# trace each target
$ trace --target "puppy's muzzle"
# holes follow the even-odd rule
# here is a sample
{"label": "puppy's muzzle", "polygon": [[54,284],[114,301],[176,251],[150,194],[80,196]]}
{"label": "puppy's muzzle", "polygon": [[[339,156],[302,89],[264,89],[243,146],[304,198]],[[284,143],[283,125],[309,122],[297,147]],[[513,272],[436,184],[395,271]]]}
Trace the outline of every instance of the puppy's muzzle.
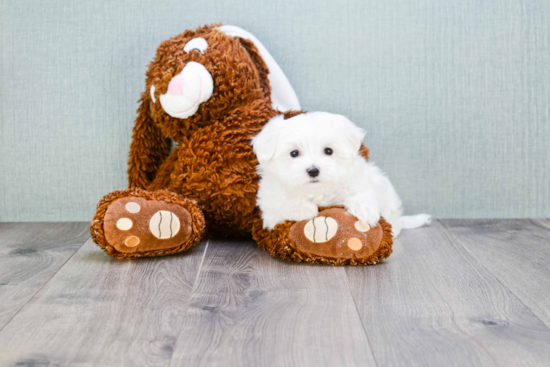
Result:
{"label": "puppy's muzzle", "polygon": [[313,178],[319,176],[320,172],[320,171],[317,167],[313,166],[306,170],[309,176]]}

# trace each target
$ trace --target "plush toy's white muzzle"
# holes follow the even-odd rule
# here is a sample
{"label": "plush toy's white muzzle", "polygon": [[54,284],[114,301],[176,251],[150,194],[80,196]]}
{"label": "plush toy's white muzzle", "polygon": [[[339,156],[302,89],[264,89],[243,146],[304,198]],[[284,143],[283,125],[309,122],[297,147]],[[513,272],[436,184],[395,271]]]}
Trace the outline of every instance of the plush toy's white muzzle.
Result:
{"label": "plush toy's white muzzle", "polygon": [[[159,97],[161,105],[165,112],[169,115],[175,118],[185,119],[196,113],[201,103],[205,102],[211,97],[213,90],[213,78],[206,68],[202,64],[195,62],[189,62],[183,69],[180,74],[173,77],[169,84],[167,92]],[[155,86],[151,86],[151,94],[154,101],[154,94]]]}

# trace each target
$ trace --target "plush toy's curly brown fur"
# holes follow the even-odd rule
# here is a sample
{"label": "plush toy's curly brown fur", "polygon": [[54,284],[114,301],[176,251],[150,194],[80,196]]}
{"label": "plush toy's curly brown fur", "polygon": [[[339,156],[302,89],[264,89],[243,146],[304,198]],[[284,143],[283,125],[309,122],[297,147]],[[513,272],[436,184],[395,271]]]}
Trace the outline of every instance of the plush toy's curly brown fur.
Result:
{"label": "plush toy's curly brown fur", "polygon": [[[268,69],[252,41],[228,36],[211,26],[206,26],[195,31],[188,31],[161,44],[147,74],[146,90],[142,95],[132,139],[128,173],[130,187],[140,187],[150,191],[166,189],[197,201],[205,214],[209,234],[219,236],[250,236],[255,203],[258,177],[255,171],[256,159],[250,145],[250,139],[258,133],[267,121],[278,113],[271,107]],[[170,80],[190,61],[200,62],[212,75],[215,87],[213,94],[207,102],[201,104],[197,113],[186,119],[174,118],[165,113],[160,105],[159,97],[154,104],[149,93],[152,84],[156,86],[156,96],[166,93]],[[209,45],[205,54],[197,52],[184,53],[183,48],[190,39],[198,36],[204,38]],[[175,141],[177,145],[168,158],[169,139]]]}
{"label": "plush toy's curly brown fur", "polygon": [[[254,44],[248,40],[229,36],[216,29],[217,24],[187,31],[162,43],[147,72],[146,88],[141,97],[131,143],[128,173],[129,187],[133,188],[132,194],[156,199],[160,189],[171,200],[193,200],[203,213],[206,225],[197,224],[197,234],[202,233],[201,226],[212,236],[250,236],[261,220],[256,204],[256,195],[259,179],[255,168],[258,163],[251,146],[251,140],[271,118],[281,113],[271,107],[268,69]],[[180,119],[169,116],[160,105],[159,96],[167,92],[169,82],[189,61],[195,61],[205,66],[212,76],[214,83],[214,90],[209,100],[201,104],[197,112],[186,119]],[[93,238],[110,256],[123,257],[155,256],[161,253],[118,254],[104,241],[102,219],[110,202],[120,196],[119,191],[105,197],[98,205],[98,209],[91,228]],[[258,242],[275,256],[295,260],[304,260],[296,253],[281,251],[280,247],[285,243],[284,231],[274,231],[271,235],[258,230]],[[184,45],[194,37],[203,37],[209,46],[204,53],[183,51]],[[382,245],[379,257],[387,257],[391,251],[391,241],[387,241],[390,245]],[[156,103],[151,99],[150,89],[153,84],[155,88]],[[368,160],[368,149],[362,145],[360,153]],[[303,111],[286,111],[285,118],[291,117]],[[169,154],[170,140],[175,141],[175,147]],[[339,265],[338,258],[329,262]],[[290,227],[293,222],[286,222],[283,226]],[[180,197],[171,197],[169,193],[175,193]],[[168,253],[182,251],[182,247]]]}

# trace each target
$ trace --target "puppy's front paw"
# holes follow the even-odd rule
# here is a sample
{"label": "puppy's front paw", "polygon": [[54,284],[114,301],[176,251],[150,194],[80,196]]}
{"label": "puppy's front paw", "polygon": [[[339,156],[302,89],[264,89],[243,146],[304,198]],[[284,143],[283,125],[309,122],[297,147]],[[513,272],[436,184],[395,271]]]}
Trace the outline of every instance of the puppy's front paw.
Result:
{"label": "puppy's front paw", "polygon": [[372,227],[376,227],[376,226],[380,219],[380,212],[377,207],[371,206],[364,204],[358,203],[346,207],[348,213],[356,217],[356,218]]}
{"label": "puppy's front paw", "polygon": [[300,221],[304,220],[311,219],[317,216],[318,212],[318,206],[308,201],[306,201],[295,207],[294,211],[289,215],[288,219],[296,221]]}

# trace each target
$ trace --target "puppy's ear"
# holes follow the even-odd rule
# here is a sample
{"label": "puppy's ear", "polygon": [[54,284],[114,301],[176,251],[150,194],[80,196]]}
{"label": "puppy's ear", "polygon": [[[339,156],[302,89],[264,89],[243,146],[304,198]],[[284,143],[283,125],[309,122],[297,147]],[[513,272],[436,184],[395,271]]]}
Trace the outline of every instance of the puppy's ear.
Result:
{"label": "puppy's ear", "polygon": [[263,128],[258,135],[252,138],[252,143],[253,149],[260,164],[262,164],[272,159],[275,154],[281,132],[281,128],[284,121],[284,115],[278,115],[270,120]]}
{"label": "puppy's ear", "polygon": [[354,152],[359,152],[366,134],[366,131],[356,125],[346,117],[340,115],[339,118],[340,123],[345,132],[346,139],[350,146]]}

